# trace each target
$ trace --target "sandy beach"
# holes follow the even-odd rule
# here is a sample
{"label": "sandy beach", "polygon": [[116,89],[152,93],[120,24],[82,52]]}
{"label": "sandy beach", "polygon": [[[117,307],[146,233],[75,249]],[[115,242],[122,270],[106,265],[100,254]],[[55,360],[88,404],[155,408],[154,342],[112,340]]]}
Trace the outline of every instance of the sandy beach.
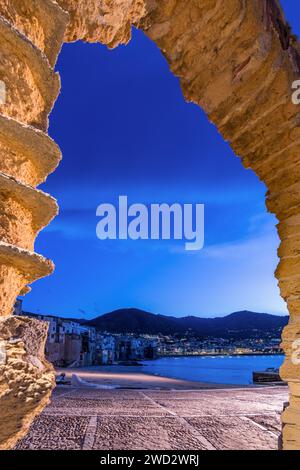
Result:
{"label": "sandy beach", "polygon": [[93,366],[81,368],[61,368],[57,369],[57,374],[64,373],[67,380],[71,380],[72,374],[75,374],[84,380],[101,385],[111,385],[120,388],[143,389],[164,389],[168,390],[205,389],[228,388],[237,388],[233,385],[227,385],[214,383],[190,381],[167,377],[163,377],[142,371],[140,366],[128,366],[117,365],[113,366]]}

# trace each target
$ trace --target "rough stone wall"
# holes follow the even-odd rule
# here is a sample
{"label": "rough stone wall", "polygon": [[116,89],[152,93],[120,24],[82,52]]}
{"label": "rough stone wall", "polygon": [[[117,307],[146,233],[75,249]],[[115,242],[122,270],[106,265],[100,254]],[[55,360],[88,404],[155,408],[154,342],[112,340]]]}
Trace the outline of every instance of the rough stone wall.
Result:
{"label": "rough stone wall", "polygon": [[59,76],[52,70],[61,47],[69,18],[67,13],[50,0],[1,0],[0,8],[0,80],[5,83],[5,102],[0,104],[0,375],[0,449],[11,448],[26,432],[33,419],[48,402],[54,383],[54,369],[44,360],[44,348],[47,332],[47,325],[32,319],[10,316],[17,295],[22,295],[29,291],[28,284],[41,277],[49,275],[53,270],[53,263],[34,252],[34,241],[39,231],[50,222],[57,212],[57,204],[53,198],[36,188],[56,167],[61,158],[60,150],[47,134],[48,117],[60,88]]}
{"label": "rough stone wall", "polygon": [[[7,449],[26,431],[27,425],[48,399],[49,391],[36,395],[30,407],[19,407],[20,400],[32,398],[27,387],[20,398],[16,392],[16,373],[10,384],[9,372],[14,373],[18,366],[10,358],[10,333],[3,337],[4,325],[11,325],[10,313],[16,296],[26,291],[27,285],[36,279],[51,273],[53,267],[51,262],[33,253],[35,237],[39,230],[49,222],[57,210],[55,201],[49,196],[35,189],[57,165],[60,159],[60,151],[46,134],[49,114],[59,90],[59,79],[52,69],[63,41],[76,41],[101,42],[111,47],[128,42],[132,23],[142,29],[158,46],[167,59],[174,74],[179,77],[185,98],[201,106],[206,112],[247,168],[252,168],[267,185],[267,207],[279,218],[278,231],[281,241],[279,250],[280,262],[276,273],[283,298],[287,301],[292,319],[283,334],[283,344],[286,354],[286,360],[280,374],[290,385],[291,400],[283,415],[283,445],[285,449],[300,449],[300,366],[292,362],[295,340],[300,339],[300,214],[299,210],[300,184],[300,109],[291,102],[291,83],[300,77],[300,47],[286,23],[277,0],[151,0],[30,0],[2,0],[0,7],[0,40],[1,44],[0,79],[5,82],[7,91],[6,103],[0,106],[0,178],[1,182],[0,201],[2,215],[0,219],[0,314],[3,318],[0,324],[0,359],[7,369],[0,390],[0,414],[10,420],[9,436],[0,426],[0,446]],[[51,372],[43,360],[42,348],[31,355],[26,343],[19,340],[18,353],[29,365],[25,375],[33,388],[39,373],[45,381],[42,390],[48,390]],[[30,362],[29,357],[40,357],[40,368]],[[29,319],[26,328],[38,327]],[[7,396],[2,390],[12,390]],[[42,333],[38,339],[44,341]]]}
{"label": "rough stone wall", "polygon": [[66,42],[81,40],[88,42],[99,42],[106,45],[111,48],[115,47],[121,44],[127,44],[131,37],[131,29],[132,25],[140,20],[146,13],[146,6],[144,0],[87,0],[83,1],[73,0],[59,0],[57,1],[63,9],[69,12],[70,20],[65,37]]}
{"label": "rough stone wall", "polygon": [[19,438],[23,437],[33,420],[43,409],[49,400],[49,396],[54,385],[52,366],[44,360],[44,349],[47,330],[47,324],[34,319],[15,317],[9,317],[4,321],[0,322],[0,409],[1,418],[0,423],[1,448],[11,448]]}

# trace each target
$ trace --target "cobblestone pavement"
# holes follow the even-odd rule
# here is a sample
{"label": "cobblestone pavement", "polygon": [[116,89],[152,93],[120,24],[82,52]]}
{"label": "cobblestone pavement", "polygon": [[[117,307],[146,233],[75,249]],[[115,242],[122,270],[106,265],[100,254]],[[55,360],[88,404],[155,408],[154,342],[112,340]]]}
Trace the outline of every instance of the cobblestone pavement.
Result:
{"label": "cobblestone pavement", "polygon": [[173,390],[107,390],[77,389],[66,387],[59,387],[54,391],[51,403],[35,421],[26,437],[17,445],[16,449],[53,449],[144,450],[153,450],[258,449],[277,449],[277,443],[280,430],[280,413],[288,396],[287,387],[269,387],[245,389],[193,390],[189,391]]}

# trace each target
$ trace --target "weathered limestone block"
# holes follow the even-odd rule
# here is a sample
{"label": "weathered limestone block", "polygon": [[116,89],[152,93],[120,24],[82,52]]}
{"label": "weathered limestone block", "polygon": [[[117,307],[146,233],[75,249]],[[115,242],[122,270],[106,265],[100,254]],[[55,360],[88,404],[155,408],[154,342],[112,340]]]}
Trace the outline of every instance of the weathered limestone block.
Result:
{"label": "weathered limestone block", "polygon": [[[298,426],[294,424],[285,424],[283,427],[283,433],[284,447],[285,450],[299,450],[300,430],[300,426]],[[297,418],[297,414],[295,418],[295,413],[293,413],[294,418],[290,417],[293,421]]]}
{"label": "weathered limestone block", "polygon": [[18,179],[18,181],[31,186],[37,186],[46,180],[47,176],[55,170],[61,159],[61,153],[59,148],[49,136],[38,130],[32,127],[24,125],[10,118],[0,115],[0,172]]}
{"label": "weathered limestone block", "polygon": [[0,104],[0,113],[6,116],[11,117],[21,122],[32,125],[45,131],[48,126],[48,115],[52,109],[55,100],[60,90],[60,83],[59,76],[52,69],[45,55],[39,50],[24,36],[16,30],[4,19],[0,16],[0,45],[1,49],[0,72],[0,78],[5,83],[6,89],[6,99],[4,104]]}
{"label": "weathered limestone block", "polygon": [[57,3],[51,0],[1,0],[0,5],[0,15],[9,21],[11,25],[25,36],[39,49],[45,54],[49,61],[50,65],[54,66],[63,41],[66,26],[69,20],[68,14],[61,9]]}
{"label": "weathered limestone block", "polygon": [[296,215],[289,217],[289,218],[279,222],[277,226],[278,232],[281,240],[284,240],[288,238],[291,238],[300,233],[300,214],[296,214]]}
{"label": "weathered limestone block", "polygon": [[70,14],[70,20],[65,37],[65,42],[72,42],[80,39],[89,42],[99,42],[112,48],[120,44],[127,44],[131,37],[131,26],[142,18],[146,13],[145,4],[145,0],[87,0],[83,1],[73,0],[57,0],[57,3]]}
{"label": "weathered limestone block", "polygon": [[278,232],[282,241],[278,250],[278,254],[281,260],[275,274],[279,280],[279,285],[282,297],[286,300],[292,320],[296,316],[300,315],[299,305],[300,293],[299,258],[298,250],[300,233],[300,215],[296,214],[282,221],[278,225]]}
{"label": "weathered limestone block", "polygon": [[282,241],[278,250],[278,256],[283,259],[291,257],[296,257],[300,256],[300,233],[298,234],[297,234],[293,237],[287,238]]}
{"label": "weathered limestone block", "polygon": [[273,193],[269,192],[268,194],[266,203],[269,211],[275,213],[279,220],[283,220],[297,214],[300,200],[300,183],[298,182],[277,193]]}
{"label": "weathered limestone block", "polygon": [[44,359],[44,349],[47,333],[47,327],[46,323],[23,317],[9,317],[0,320],[0,437],[0,449],[12,448],[18,440],[25,435],[34,417],[40,413],[49,400],[54,383],[52,366]]}
{"label": "weathered limestone block", "polygon": [[[299,181],[300,177],[300,165],[299,161],[300,147],[300,141],[295,144],[290,144],[289,148],[287,148],[280,152],[275,153],[273,157],[257,170],[257,172],[262,180],[266,182],[271,191],[277,193]],[[282,164],[279,168],[275,163],[276,159],[282,159]],[[267,171],[267,167],[269,167],[269,172]]]}
{"label": "weathered limestone block", "polygon": [[284,447],[285,450],[299,450],[299,441],[300,419],[300,386],[299,381],[294,382],[290,381],[289,386],[291,395],[290,396],[290,401],[289,406],[285,408],[282,414],[283,431]]}
{"label": "weathered limestone block", "polygon": [[280,290],[281,295],[286,302],[290,299],[288,298],[300,297],[300,281],[299,277],[291,277],[287,278],[279,279],[278,283]]}
{"label": "weathered limestone block", "polygon": [[53,272],[54,266],[51,261],[37,254],[0,241],[0,316],[6,317],[11,314],[16,298],[27,285],[40,278],[47,276]]}
{"label": "weathered limestone block", "polygon": [[[300,145],[300,138],[299,140],[286,142],[282,149],[278,150],[278,148],[271,153],[265,149],[258,153],[248,153],[243,159],[243,164],[248,168],[255,167],[255,171],[259,176],[262,181],[266,181],[269,188],[276,192],[287,187],[288,184],[292,184],[298,181],[300,169],[299,159]],[[282,138],[286,139],[286,135]]]}
{"label": "weathered limestone block", "polygon": [[295,317],[299,317],[300,319],[300,297],[298,297],[294,296],[287,299],[288,308],[290,313],[295,320],[298,321]]}
{"label": "weathered limestone block", "polygon": [[281,368],[280,372],[283,379],[288,382],[299,381],[300,373],[300,316],[296,317],[292,317],[291,321],[284,329],[282,335],[282,346],[285,352],[285,359],[284,363]]}
{"label": "weathered limestone block", "polygon": [[300,264],[300,258],[296,256],[290,257],[291,256],[287,256],[281,259],[275,272],[277,278],[281,280],[293,277],[294,276],[298,276],[299,274]]}
{"label": "weathered limestone block", "polygon": [[285,409],[282,415],[282,420],[284,424],[296,425],[296,426],[300,427],[300,414],[299,409],[294,409],[291,407],[289,407]]}
{"label": "weathered limestone block", "polygon": [[289,384],[289,388],[291,395],[291,401],[297,403],[299,403],[300,399],[300,383],[299,381],[295,382],[291,381]]}
{"label": "weathered limestone block", "polygon": [[22,248],[33,251],[34,247],[34,241],[39,231],[47,225],[57,215],[58,207],[55,199],[43,192],[21,183],[17,181],[13,178],[0,173],[0,239],[8,243],[14,244]]}

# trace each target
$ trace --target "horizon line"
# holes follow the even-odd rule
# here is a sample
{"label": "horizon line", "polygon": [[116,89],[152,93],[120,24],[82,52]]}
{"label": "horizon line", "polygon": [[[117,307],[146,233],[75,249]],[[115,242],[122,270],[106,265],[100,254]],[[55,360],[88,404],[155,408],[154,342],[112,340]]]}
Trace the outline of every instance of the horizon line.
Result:
{"label": "horizon line", "polygon": [[244,310],[237,310],[232,312],[219,315],[211,316],[204,316],[193,314],[188,315],[178,316],[171,314],[165,314],[155,313],[136,307],[122,307],[100,314],[95,314],[95,316],[90,318],[79,317],[71,315],[66,317],[65,314],[52,314],[37,312],[33,312],[22,309],[22,313],[26,313],[30,314],[61,318],[69,320],[78,320],[87,322],[103,316],[120,311],[129,310],[134,310],[152,315],[158,316],[169,317],[179,319],[188,318],[192,317],[202,319],[211,319],[224,318],[237,313],[252,313],[260,315],[266,315],[282,317],[288,317],[290,313],[286,312],[278,313],[273,313],[243,309]]}

